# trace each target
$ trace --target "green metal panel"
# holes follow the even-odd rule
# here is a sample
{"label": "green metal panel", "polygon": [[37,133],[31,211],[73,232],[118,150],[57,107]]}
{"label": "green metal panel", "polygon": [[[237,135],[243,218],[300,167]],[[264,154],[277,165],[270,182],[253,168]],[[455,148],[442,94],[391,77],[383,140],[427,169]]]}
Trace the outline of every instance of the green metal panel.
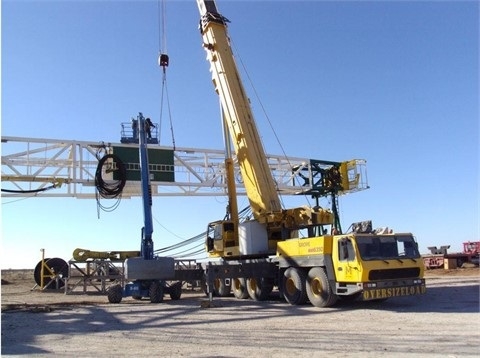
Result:
{"label": "green metal panel", "polygon": [[[148,148],[148,153],[149,169],[151,177],[151,181],[168,182],[175,182],[174,173],[174,154],[173,150],[162,149],[158,148]],[[119,147],[113,146],[113,152],[124,164],[127,170],[127,181],[140,181],[141,177],[139,161],[139,151],[138,147]],[[114,179],[119,180],[115,173],[114,175]]]}

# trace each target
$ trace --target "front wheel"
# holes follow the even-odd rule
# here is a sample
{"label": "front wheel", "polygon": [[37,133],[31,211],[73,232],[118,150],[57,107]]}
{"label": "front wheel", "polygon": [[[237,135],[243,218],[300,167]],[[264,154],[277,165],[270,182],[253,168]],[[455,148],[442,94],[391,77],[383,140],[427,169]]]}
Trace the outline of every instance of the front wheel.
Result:
{"label": "front wheel", "polygon": [[182,290],[182,282],[180,281],[178,281],[170,285],[169,290],[169,294],[171,299],[174,300],[178,300],[181,298]]}
{"label": "front wheel", "polygon": [[334,293],[329,283],[326,273],[324,269],[320,267],[312,267],[308,273],[307,280],[306,290],[308,298],[312,304],[317,307],[327,307],[331,306],[337,302],[338,296],[334,294]]}
{"label": "front wheel", "polygon": [[158,281],[153,281],[150,286],[149,289],[149,294],[151,303],[159,303],[163,301],[163,285]]}

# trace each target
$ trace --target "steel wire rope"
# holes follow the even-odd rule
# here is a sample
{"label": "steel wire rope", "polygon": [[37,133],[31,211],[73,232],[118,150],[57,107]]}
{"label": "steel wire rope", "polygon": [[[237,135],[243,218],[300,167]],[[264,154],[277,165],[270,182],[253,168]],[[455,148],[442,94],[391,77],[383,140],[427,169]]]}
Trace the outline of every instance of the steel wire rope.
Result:
{"label": "steel wire rope", "polygon": [[166,231],[172,235],[180,239],[182,239],[182,237],[173,232],[164,225],[155,217],[153,217],[153,218],[158,225]]}
{"label": "steel wire rope", "polygon": [[[158,51],[159,55],[158,62],[161,67],[161,60],[163,52],[163,43],[166,48],[166,39],[162,39],[162,36],[165,36],[166,32],[164,27],[165,25],[164,19],[165,15],[165,8],[164,10],[165,4],[163,0],[157,0],[157,20],[159,21],[158,30]],[[163,83],[163,76],[162,78],[162,88],[160,102],[160,114],[159,118],[158,139],[160,145],[161,137],[162,126],[163,112],[163,98],[164,94]],[[165,72],[165,66],[164,69]]]}
{"label": "steel wire rope", "polygon": [[156,252],[154,253],[163,253],[178,249],[191,244],[203,238],[201,236],[194,241],[186,243],[182,242],[181,244],[173,245],[169,247],[162,248],[154,251]]}
{"label": "steel wire rope", "polygon": [[[182,258],[191,256],[196,255],[201,253],[205,253],[205,250],[203,240],[206,235],[205,231],[190,238],[169,246],[158,249],[153,252],[156,254],[163,254],[192,244],[202,239],[202,242],[194,246],[179,252],[172,253],[169,255],[178,258]],[[239,212],[239,219],[241,222],[249,219],[251,212],[251,206],[247,206]],[[195,251],[190,251],[195,249],[200,248]]]}
{"label": "steel wire rope", "polygon": [[[161,97],[160,120],[160,124],[161,122],[162,124],[164,101],[164,94],[166,98],[166,104],[168,113],[172,143],[173,150],[177,149],[176,148],[173,123],[172,118],[170,102],[168,92],[166,73],[164,70],[162,77],[162,90]],[[160,145],[161,131],[161,124],[159,126],[159,143]]]}
{"label": "steel wire rope", "polygon": [[[231,38],[230,40],[232,47],[235,51],[235,57],[238,58],[250,85],[264,115],[270,128],[271,129],[284,157],[291,167],[292,167],[287,155],[274,127],[259,95],[253,82],[243,61],[240,55],[238,50],[235,45],[234,41]],[[307,195],[303,194],[306,199],[307,203],[311,203]],[[283,207],[284,206],[283,199],[280,194],[279,197]],[[263,147],[263,141],[262,144]]]}
{"label": "steel wire rope", "polygon": [[[169,251],[174,250],[181,247],[186,246],[199,240],[203,239],[207,233],[205,231],[201,233],[191,237],[191,238],[185,240],[178,243],[155,250],[155,253],[161,253]],[[243,208],[238,214],[240,220],[247,220],[251,214],[252,210],[250,206],[246,206],[248,207]]]}
{"label": "steel wire rope", "polygon": [[[197,251],[182,255],[178,256],[175,256],[176,259],[180,259],[187,258],[187,257],[191,258],[195,256],[200,254],[205,253],[205,249],[204,248],[197,250]],[[195,259],[198,260],[207,259],[207,256],[206,256]]]}
{"label": "steel wire rope", "polygon": [[4,198],[2,198],[2,205],[12,204],[17,202],[37,197],[36,193],[33,194],[33,195],[25,197],[21,197],[17,199],[12,200],[7,202],[3,202]]}
{"label": "steel wire rope", "polygon": [[181,254],[186,254],[191,252],[192,250],[197,249],[204,246],[203,242],[194,246],[181,251],[175,252],[168,255],[171,256],[176,257]]}
{"label": "steel wire rope", "polygon": [[158,18],[160,23],[158,28],[159,30],[158,36],[159,44],[158,42],[159,51],[162,53],[166,53],[167,46],[166,27],[166,5],[165,0],[158,0]]}
{"label": "steel wire rope", "polygon": [[[205,237],[206,233],[207,232],[203,232],[201,233],[196,235],[188,239],[182,241],[175,244],[158,249],[154,251],[156,254],[163,253],[177,249],[186,246],[203,239]],[[247,206],[239,212],[239,217],[240,221],[244,221],[248,219],[251,214],[251,207]]]}
{"label": "steel wire rope", "polygon": [[160,102],[160,117],[159,122],[160,122],[158,131],[159,145],[161,138],[161,131],[163,118],[164,100],[165,98],[168,113],[170,129],[172,140],[172,146],[174,151],[176,147],[170,102],[168,92],[166,69],[169,64],[169,58],[167,54],[167,50],[166,19],[166,7],[165,0],[158,0],[158,7],[159,31],[158,37],[159,41],[158,48],[159,46],[159,59],[158,57],[159,66],[162,67],[162,86]]}
{"label": "steel wire rope", "polygon": [[200,255],[207,257],[205,247],[203,243],[201,243],[201,244],[183,251],[181,251],[169,254],[169,256],[176,258],[174,259],[185,258],[193,258],[193,256]]}
{"label": "steel wire rope", "polygon": [[155,253],[160,253],[173,250],[190,244],[200,240],[201,239],[206,235],[206,232],[202,232],[204,233],[199,234],[188,239],[172,245],[155,250]]}

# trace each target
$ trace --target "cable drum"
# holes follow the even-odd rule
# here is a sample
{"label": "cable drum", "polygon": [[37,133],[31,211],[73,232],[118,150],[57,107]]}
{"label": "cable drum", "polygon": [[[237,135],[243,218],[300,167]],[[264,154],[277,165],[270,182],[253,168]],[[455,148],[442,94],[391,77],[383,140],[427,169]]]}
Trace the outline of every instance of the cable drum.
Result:
{"label": "cable drum", "polygon": [[[95,176],[95,185],[100,196],[107,199],[113,199],[120,196],[126,183],[126,167],[119,157],[113,154],[107,154],[100,159],[97,168]],[[119,179],[113,179],[104,180],[103,174],[109,174],[117,171],[117,176]]]}
{"label": "cable drum", "polygon": [[67,263],[63,259],[59,258],[48,258],[38,262],[34,270],[34,278],[37,285],[41,286],[42,282],[42,264],[45,265],[44,270],[44,277],[43,284],[45,289],[58,289],[63,288],[65,284],[64,279],[68,277],[69,267]]}

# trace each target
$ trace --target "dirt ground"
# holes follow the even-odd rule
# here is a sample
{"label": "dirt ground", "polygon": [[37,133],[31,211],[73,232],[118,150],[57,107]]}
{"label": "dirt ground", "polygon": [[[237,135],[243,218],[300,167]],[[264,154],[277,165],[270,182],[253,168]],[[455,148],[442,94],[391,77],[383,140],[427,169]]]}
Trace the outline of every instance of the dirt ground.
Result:
{"label": "dirt ground", "polygon": [[173,357],[355,357],[477,357],[480,351],[480,316],[479,311],[480,269],[473,268],[446,271],[442,269],[426,271],[427,293],[421,296],[399,297],[380,302],[341,303],[332,308],[320,309],[310,305],[290,306],[273,294],[269,301],[237,300],[232,297],[214,299],[212,307],[205,307],[208,302],[202,292],[185,291],[180,300],[173,301],[166,297],[163,303],[158,304],[126,298],[119,304],[110,304],[104,295],[65,294],[61,292],[31,290],[35,285],[32,270],[14,270],[2,271],[1,354],[12,356],[27,355],[41,356],[118,357],[138,355]]}

